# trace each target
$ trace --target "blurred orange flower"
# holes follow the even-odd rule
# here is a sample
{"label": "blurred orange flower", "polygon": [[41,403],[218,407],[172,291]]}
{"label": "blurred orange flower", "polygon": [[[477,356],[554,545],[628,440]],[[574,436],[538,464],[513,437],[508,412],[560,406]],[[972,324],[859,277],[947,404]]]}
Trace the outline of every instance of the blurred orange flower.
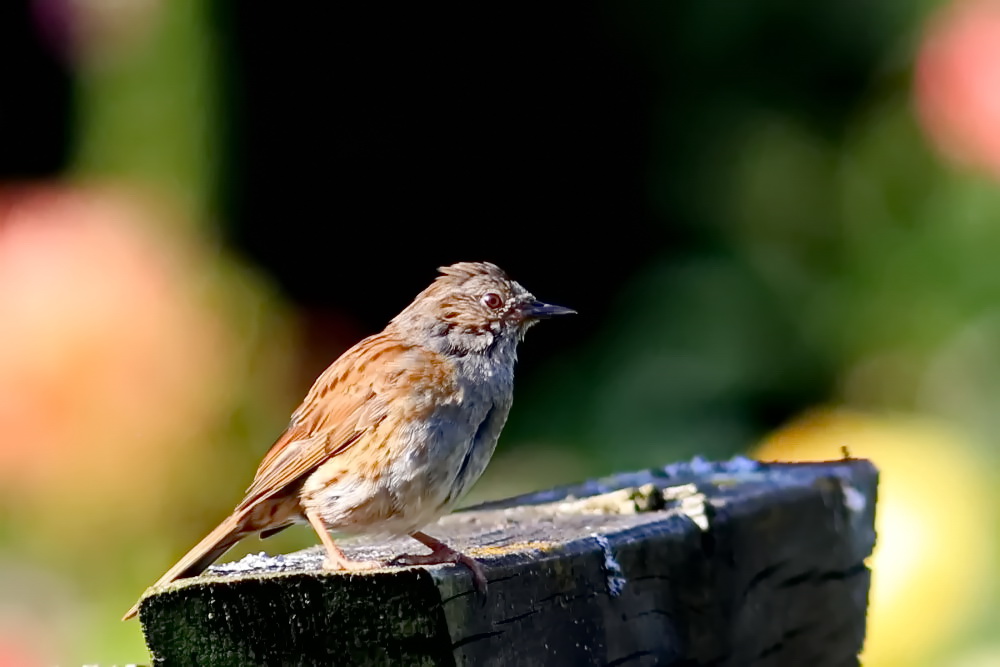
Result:
{"label": "blurred orange flower", "polygon": [[198,259],[182,242],[167,235],[162,214],[146,202],[119,192],[45,187],[0,189],[0,486],[16,495],[30,494],[64,501],[67,494],[79,499],[83,490],[101,489],[100,495],[110,500],[136,495],[122,480],[141,473],[143,486],[155,482],[167,461],[179,454],[171,445],[204,420],[212,402],[206,400],[226,363],[225,329],[197,296]]}
{"label": "blurred orange flower", "polygon": [[25,645],[16,638],[12,637],[0,637],[0,667],[42,667],[48,663],[30,647]]}

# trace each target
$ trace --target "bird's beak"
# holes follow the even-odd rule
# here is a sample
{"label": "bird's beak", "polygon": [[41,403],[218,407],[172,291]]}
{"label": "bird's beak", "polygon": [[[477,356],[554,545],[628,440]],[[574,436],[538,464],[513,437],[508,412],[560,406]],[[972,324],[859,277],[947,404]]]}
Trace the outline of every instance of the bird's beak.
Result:
{"label": "bird's beak", "polygon": [[535,301],[524,305],[521,309],[523,319],[543,319],[561,315],[576,314],[576,311],[565,307]]}

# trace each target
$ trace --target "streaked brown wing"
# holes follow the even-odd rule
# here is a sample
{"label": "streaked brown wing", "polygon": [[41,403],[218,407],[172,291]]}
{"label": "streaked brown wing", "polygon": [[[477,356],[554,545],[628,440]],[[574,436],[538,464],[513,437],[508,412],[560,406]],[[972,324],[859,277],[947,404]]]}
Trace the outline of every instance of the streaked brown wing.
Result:
{"label": "streaked brown wing", "polygon": [[280,493],[304,475],[312,471],[327,459],[344,451],[364,436],[365,432],[383,420],[387,411],[386,380],[395,365],[395,359],[406,353],[410,347],[384,332],[362,340],[336,360],[315,382],[303,402],[293,415],[289,427],[272,446],[263,459],[254,478],[237,510],[243,510]]}

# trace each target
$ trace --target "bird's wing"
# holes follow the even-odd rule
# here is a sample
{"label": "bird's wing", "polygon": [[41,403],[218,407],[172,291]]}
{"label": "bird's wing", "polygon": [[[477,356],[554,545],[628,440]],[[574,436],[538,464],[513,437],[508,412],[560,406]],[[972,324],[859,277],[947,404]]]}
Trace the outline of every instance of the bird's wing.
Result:
{"label": "bird's wing", "polygon": [[[336,360],[315,382],[303,402],[293,415],[289,426],[265,455],[237,511],[244,510],[276,495],[330,458],[345,451],[386,420],[405,420],[429,409],[454,393],[456,384],[451,364],[440,355],[405,343],[389,333],[382,332],[361,341]],[[387,424],[388,430],[392,430],[393,424]]]}

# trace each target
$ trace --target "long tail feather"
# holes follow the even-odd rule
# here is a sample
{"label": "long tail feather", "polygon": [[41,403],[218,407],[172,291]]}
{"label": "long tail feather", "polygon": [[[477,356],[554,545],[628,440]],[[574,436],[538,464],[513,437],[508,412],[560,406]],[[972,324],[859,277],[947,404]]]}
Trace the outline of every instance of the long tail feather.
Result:
{"label": "long tail feather", "polygon": [[[214,529],[153,584],[153,588],[179,579],[196,576],[206,569],[248,533],[244,532],[242,512],[230,516]],[[140,605],[141,599],[124,615],[123,620],[128,620],[137,614]]]}

